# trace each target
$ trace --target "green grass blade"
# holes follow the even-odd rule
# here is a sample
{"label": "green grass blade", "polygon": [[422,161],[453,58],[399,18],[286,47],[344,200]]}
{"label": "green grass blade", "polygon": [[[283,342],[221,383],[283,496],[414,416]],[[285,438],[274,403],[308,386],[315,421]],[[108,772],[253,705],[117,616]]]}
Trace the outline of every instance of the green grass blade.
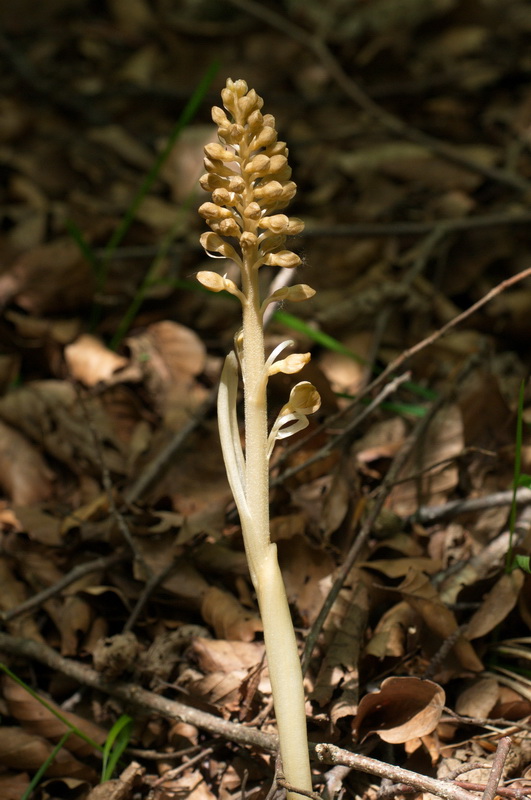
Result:
{"label": "green grass blade", "polygon": [[72,731],[67,731],[61,738],[54,747],[52,751],[33,777],[29,785],[22,796],[20,800],[29,800],[35,790],[45,774],[48,768],[54,760],[70,736]]}
{"label": "green grass blade", "polygon": [[94,749],[103,753],[103,747],[74,725],[58,711],[14,673],[4,664],[0,661],[0,670],[3,672],[20,686],[31,696],[59,720],[67,727],[68,732],[77,736],[88,744]]}
{"label": "green grass blade", "polygon": [[126,715],[122,715],[115,723],[109,733],[103,749],[103,758],[101,782],[103,783],[111,778],[118,762],[125,749],[128,745],[130,740],[133,724],[133,719]]}

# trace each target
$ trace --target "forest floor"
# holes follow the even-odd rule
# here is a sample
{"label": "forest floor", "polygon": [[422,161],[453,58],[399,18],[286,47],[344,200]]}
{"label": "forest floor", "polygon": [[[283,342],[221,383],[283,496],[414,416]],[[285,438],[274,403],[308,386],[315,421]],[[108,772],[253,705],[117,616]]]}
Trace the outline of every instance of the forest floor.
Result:
{"label": "forest floor", "polygon": [[[289,211],[307,223],[291,245],[304,260],[295,277],[317,291],[309,303],[278,308],[267,327],[267,349],[290,337],[313,357],[300,376],[316,385],[324,401],[307,430],[274,452],[271,475],[271,534],[277,545],[304,663],[310,742],[329,746],[313,763],[317,795],[365,798],[432,793],[455,800],[484,796],[517,799],[531,793],[531,490],[531,393],[526,389],[531,365],[531,7],[523,0],[381,0],[321,3],[308,0],[93,0],[19,1],[0,5],[0,166],[1,170],[0,395],[0,797],[5,800],[257,799],[283,787],[275,777],[275,725],[261,627],[218,440],[214,398],[222,362],[239,323],[233,296],[204,292],[194,274],[215,267],[199,246],[203,146],[216,136],[210,113],[227,78],[242,78],[262,96],[288,149],[298,192]],[[272,418],[288,397],[292,376],[275,376],[269,398]],[[416,773],[407,787],[399,767]]]}

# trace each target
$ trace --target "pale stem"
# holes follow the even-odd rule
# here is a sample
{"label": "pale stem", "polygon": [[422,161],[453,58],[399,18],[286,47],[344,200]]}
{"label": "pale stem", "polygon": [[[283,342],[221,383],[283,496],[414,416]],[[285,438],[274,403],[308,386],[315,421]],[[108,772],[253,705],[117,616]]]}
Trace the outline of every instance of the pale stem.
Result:
{"label": "pale stem", "polygon": [[[242,276],[242,289],[246,299],[243,305],[243,350],[242,369],[245,393],[245,496],[250,514],[249,525],[242,520],[244,536],[250,557],[251,573],[256,572],[255,584],[264,630],[264,635],[284,772],[288,783],[311,792],[312,787],[309,761],[303,684],[299,655],[283,581],[278,564],[276,546],[270,542],[269,525],[269,489],[267,413],[264,346],[258,282],[258,270],[253,268],[252,255],[244,261]],[[301,795],[290,793],[292,800],[299,799]]]}

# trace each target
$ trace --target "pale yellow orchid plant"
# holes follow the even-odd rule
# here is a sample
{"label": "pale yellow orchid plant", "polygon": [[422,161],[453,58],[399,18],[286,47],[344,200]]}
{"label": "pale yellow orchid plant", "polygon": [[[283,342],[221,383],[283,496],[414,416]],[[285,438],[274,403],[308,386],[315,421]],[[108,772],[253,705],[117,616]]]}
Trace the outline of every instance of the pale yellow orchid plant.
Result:
{"label": "pale yellow orchid plant", "polygon": [[[262,300],[259,287],[259,268],[264,265],[293,268],[300,264],[300,257],[285,248],[286,236],[302,232],[303,221],[279,213],[297,193],[287,158],[288,151],[284,142],[278,141],[274,116],[260,112],[264,101],[243,81],[229,79],[221,93],[224,108],[214,107],[211,115],[218,128],[219,142],[205,146],[206,173],[201,179],[202,188],[212,192],[212,201],[204,203],[199,210],[212,230],[201,235],[201,244],[210,256],[232,260],[238,265],[241,275],[240,285],[216,272],[202,271],[196,276],[204,286],[215,292],[225,290],[240,299],[244,324],[235,337],[235,348],[226,359],[219,388],[218,415],[221,444],[229,482],[239,513],[251,578],[255,589],[261,614],[284,772],[287,782],[309,792],[312,788],[306,726],[304,691],[298,649],[283,581],[278,564],[276,545],[269,538],[269,460],[275,441],[301,430],[308,425],[307,416],[320,408],[320,397],[314,386],[305,380],[291,390],[289,399],[268,432],[266,391],[269,376],[280,372],[290,374],[298,372],[311,359],[309,354],[292,354],[278,360],[278,356],[294,342],[284,341],[266,358],[264,350],[263,313],[268,304],[280,301],[301,301],[311,297],[315,291],[305,284],[281,288]],[[241,444],[237,414],[237,398],[240,368],[243,380],[245,417],[245,450]],[[291,798],[301,798],[299,794],[291,792]]]}

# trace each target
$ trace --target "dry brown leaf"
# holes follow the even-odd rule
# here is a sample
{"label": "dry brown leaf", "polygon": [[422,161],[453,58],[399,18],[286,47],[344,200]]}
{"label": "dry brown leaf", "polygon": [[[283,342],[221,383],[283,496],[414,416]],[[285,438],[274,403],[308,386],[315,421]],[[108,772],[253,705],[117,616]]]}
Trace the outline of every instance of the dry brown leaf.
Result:
{"label": "dry brown leaf", "polygon": [[[458,627],[454,614],[442,602],[435,587],[431,583],[426,575],[411,570],[403,582],[398,588],[406,601],[422,618],[426,626],[444,641],[454,634]],[[483,666],[469,641],[460,635],[452,648],[462,667],[473,672],[482,672]]]}
{"label": "dry brown leaf", "polygon": [[49,511],[38,506],[17,505],[13,508],[13,512],[16,522],[18,531],[26,533],[32,541],[52,547],[57,547],[63,545],[63,537],[61,529],[61,521]]}
{"label": "dry brown leaf", "polygon": [[[50,699],[46,699],[47,708],[12,679],[4,677],[2,681],[3,695],[7,702],[10,714],[19,721],[21,725],[27,733],[56,743],[69,729],[49,708],[55,709],[66,720],[100,745],[104,742],[107,736],[107,732],[95,724],[73,713],[62,710]],[[95,754],[92,746],[78,736],[72,734],[68,740],[67,747],[70,752],[82,757]]]}
{"label": "dry brown leaf", "polygon": [[503,621],[516,605],[521,590],[525,582],[524,573],[518,569],[508,574],[503,574],[483,600],[480,607],[472,616],[468,623],[466,637],[471,640],[478,638],[487,634]]}
{"label": "dry brown leaf", "polygon": [[18,771],[16,774],[8,773],[0,774],[0,796],[5,800],[19,800],[23,796],[29,785],[30,780],[27,773]]}
{"label": "dry brown leaf", "polygon": [[404,516],[414,513],[420,504],[425,505],[443,503],[447,498],[448,492],[455,487],[458,479],[458,471],[454,461],[461,453],[464,445],[462,420],[459,408],[455,404],[442,409],[433,419],[424,438],[417,443],[398,477],[401,482],[395,485],[388,498],[386,505],[399,515]]}
{"label": "dry brown leaf", "polygon": [[126,672],[133,672],[141,650],[139,643],[134,633],[129,631],[106,638],[100,639],[96,644],[92,653],[94,668],[109,680],[115,680]]}
{"label": "dry brown leaf", "polygon": [[54,473],[47,465],[38,449],[32,444],[18,431],[0,421],[0,483],[15,505],[32,505],[50,498],[53,488]]}
{"label": "dry brown leaf", "polygon": [[216,671],[230,673],[235,670],[242,669],[251,669],[257,666],[262,661],[264,653],[264,644],[259,642],[229,641],[221,639],[210,639],[202,637],[197,637],[192,640],[189,650],[200,669],[204,672]]}
{"label": "dry brown leaf", "polygon": [[64,313],[91,302],[95,283],[94,274],[76,243],[71,238],[62,238],[33,248],[17,258],[6,273],[0,276],[0,300],[3,306],[13,300],[26,311],[37,316],[47,313]]}
{"label": "dry brown leaf", "polygon": [[191,769],[175,778],[170,776],[161,784],[161,793],[155,796],[153,800],[163,800],[168,797],[185,798],[188,800],[219,800],[209,787],[207,782],[202,774],[200,770],[193,770]]}
{"label": "dry brown leaf", "polygon": [[460,692],[455,704],[455,711],[462,716],[467,716],[482,719],[486,719],[498,700],[500,693],[500,687],[496,678],[477,678],[466,688]]}
{"label": "dry brown leaf", "polygon": [[84,800],[131,800],[135,793],[135,788],[140,782],[145,772],[145,768],[133,761],[124,769],[119,778],[106,781],[93,788]]}
{"label": "dry brown leaf", "polygon": [[[14,769],[25,770],[36,772],[48,758],[54,749],[52,744],[45,739],[32,733],[28,733],[17,727],[0,727],[0,764]],[[97,780],[97,774],[90,768],[80,762],[64,747],[57,754],[47,770],[47,774],[51,776],[74,776],[93,781]]]}
{"label": "dry brown leaf", "polygon": [[341,695],[332,708],[331,717],[334,724],[343,716],[352,715],[356,712],[358,700],[359,685],[358,664],[368,618],[368,597],[366,587],[358,570],[354,570],[349,577],[349,581],[353,584],[352,588],[342,590],[332,608],[325,627],[326,652],[311,696],[322,706],[329,701],[334,691],[341,688]]}
{"label": "dry brown leaf", "polygon": [[204,703],[208,703],[217,708],[227,717],[240,709],[242,701],[242,685],[248,676],[248,671],[243,669],[234,670],[229,674],[223,671],[213,671],[201,677],[196,670],[185,671],[179,678],[179,685],[185,687],[188,694]]}
{"label": "dry brown leaf", "polygon": [[66,344],[74,339],[79,332],[82,323],[80,319],[55,319],[53,318],[29,316],[9,309],[5,311],[4,316],[14,327],[19,335],[25,338],[45,342],[50,340],[59,344]]}
{"label": "dry brown leaf", "polygon": [[250,612],[243,607],[234,596],[215,587],[210,587],[202,599],[201,613],[205,622],[213,627],[218,638],[238,641],[249,642],[253,640],[256,632],[262,630],[262,624],[257,614]]}
{"label": "dry brown leaf", "polygon": [[295,604],[300,615],[304,625],[311,625],[319,612],[326,595],[326,588],[320,583],[334,571],[334,562],[330,555],[321,548],[312,547],[303,536],[297,535],[290,539],[278,541],[278,555],[289,601]]}
{"label": "dry brown leaf", "polygon": [[369,694],[362,698],[354,724],[354,730],[358,738],[363,738],[375,732],[382,740],[392,744],[402,743],[424,736],[435,730],[440,719],[445,703],[445,691],[434,682],[412,677],[392,677],[384,680],[379,691]]}
{"label": "dry brown leaf", "polygon": [[[76,473],[95,470],[101,475],[101,458],[109,470],[121,474],[125,473],[125,459],[120,447],[121,443],[116,434],[113,421],[105,412],[99,397],[87,397],[82,407],[74,387],[65,381],[47,380],[29,383],[9,393],[0,400],[0,417],[21,430],[31,439],[41,444],[50,455],[65,463]],[[94,443],[94,430],[98,431],[100,442],[101,457]]]}
{"label": "dry brown leaf", "polygon": [[[368,171],[379,171],[399,180],[419,182],[439,190],[462,189],[469,191],[475,189],[481,181],[480,176],[432,155],[428,149],[422,146],[406,142],[394,141],[357,149],[353,152],[336,156],[339,166],[350,176],[357,176]],[[495,149],[484,146],[460,147],[464,155],[486,165],[493,165],[497,157]]]}
{"label": "dry brown leaf", "polygon": [[338,529],[345,518],[352,500],[353,489],[352,482],[345,467],[344,459],[341,459],[339,463],[334,467],[331,473],[332,479],[325,496],[320,519],[320,527],[325,543],[327,543],[334,532]]}
{"label": "dry brown leaf", "polygon": [[[17,607],[26,600],[28,596],[25,584],[15,578],[14,571],[15,565],[13,561],[4,556],[0,556],[0,585],[2,589],[0,593],[0,611],[8,611]],[[7,623],[8,630],[11,634],[31,639],[38,642],[44,641],[36,623],[32,617],[25,614]]]}
{"label": "dry brown leaf", "polygon": [[378,571],[391,578],[396,578],[406,576],[411,569],[429,574],[435,574],[441,570],[441,563],[436,559],[425,557],[409,557],[407,558],[402,558],[379,560],[374,560],[360,563],[359,566]]}
{"label": "dry brown leaf", "polygon": [[386,611],[378,623],[365,649],[365,653],[381,659],[386,657],[401,658],[407,650],[407,641],[408,631],[415,628],[415,624],[418,620],[417,612],[405,601],[401,601]]}
{"label": "dry brown leaf", "polygon": [[101,382],[105,382],[111,379],[115,372],[126,366],[128,362],[126,358],[119,355],[105,346],[101,340],[89,334],[83,334],[64,349],[64,357],[71,376],[87,386],[94,386]]}

